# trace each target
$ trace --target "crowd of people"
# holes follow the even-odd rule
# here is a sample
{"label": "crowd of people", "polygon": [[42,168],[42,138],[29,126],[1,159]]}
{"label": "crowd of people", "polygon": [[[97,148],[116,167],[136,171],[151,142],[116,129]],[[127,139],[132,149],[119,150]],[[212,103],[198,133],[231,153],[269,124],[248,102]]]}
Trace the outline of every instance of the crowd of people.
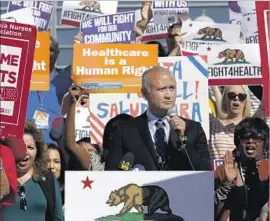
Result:
{"label": "crowd of people", "polygon": [[[97,171],[112,170],[121,170],[119,164],[128,152],[134,155],[134,164],[143,165],[145,170],[159,171],[182,170],[195,170],[208,171],[212,170],[214,160],[224,159],[224,163],[215,169],[215,195],[213,205],[215,209],[214,219],[225,221],[269,221],[269,127],[264,114],[263,97],[263,86],[250,86],[242,85],[218,87],[209,87],[209,100],[214,101],[213,112],[209,114],[210,120],[210,137],[208,141],[201,123],[175,115],[167,115],[175,104],[177,83],[174,76],[169,70],[159,66],[155,66],[142,74],[142,95],[149,105],[147,111],[141,115],[136,117],[126,114],[120,114],[109,120],[104,129],[102,144],[94,144],[89,136],[76,140],[75,129],[75,120],[76,106],[89,107],[89,94],[80,86],[73,84],[71,77],[71,65],[62,70],[55,67],[59,52],[58,42],[51,36],[50,41],[50,90],[45,92],[34,91],[30,92],[23,138],[25,145],[11,142],[10,138],[1,138],[0,167],[0,196],[1,204],[0,209],[2,221],[60,221],[64,220],[64,211],[65,171],[70,170],[76,171],[81,170]],[[160,42],[156,41],[147,42],[147,44],[158,44],[159,57],[174,56],[181,56],[181,45],[183,41],[181,32],[182,20],[177,23],[173,24],[168,28],[167,51]],[[150,2],[143,2],[141,11],[142,19],[137,25],[135,32],[139,41],[152,16]],[[33,117],[36,110],[42,110],[49,115],[48,128],[40,128]],[[18,157],[14,150],[19,147],[13,145],[19,145],[26,150],[25,156]],[[82,38],[81,32],[73,38],[75,44],[81,43]]]}

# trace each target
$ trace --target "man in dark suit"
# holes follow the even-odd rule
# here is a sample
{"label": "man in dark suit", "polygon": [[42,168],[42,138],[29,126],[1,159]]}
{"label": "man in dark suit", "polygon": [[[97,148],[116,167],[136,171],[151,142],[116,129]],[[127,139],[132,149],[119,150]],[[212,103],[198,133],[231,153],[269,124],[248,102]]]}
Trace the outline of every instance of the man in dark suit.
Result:
{"label": "man in dark suit", "polygon": [[[117,170],[122,157],[125,153],[130,152],[134,154],[134,164],[140,164],[144,166],[146,170],[211,170],[207,141],[206,136],[200,124],[200,123],[177,116],[169,117],[167,115],[168,111],[174,107],[176,98],[176,81],[174,75],[168,70],[159,66],[155,66],[144,73],[142,77],[142,93],[148,104],[148,110],[143,114],[131,120],[118,125],[116,130],[112,137],[111,143],[108,152],[108,156],[104,170]],[[183,141],[182,137],[186,137],[186,140]]]}

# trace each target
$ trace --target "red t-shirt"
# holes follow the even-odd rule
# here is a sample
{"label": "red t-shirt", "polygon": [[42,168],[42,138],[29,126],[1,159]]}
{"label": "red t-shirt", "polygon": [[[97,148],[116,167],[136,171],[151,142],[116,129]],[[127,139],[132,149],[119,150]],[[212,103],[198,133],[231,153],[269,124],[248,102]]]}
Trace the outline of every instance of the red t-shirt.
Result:
{"label": "red t-shirt", "polygon": [[1,145],[0,146],[0,157],[2,158],[3,168],[4,169],[9,182],[10,188],[10,192],[9,196],[4,198],[4,201],[1,202],[0,208],[0,210],[2,205],[9,205],[14,204],[17,191],[17,182],[16,165],[14,156],[12,150],[8,147]]}

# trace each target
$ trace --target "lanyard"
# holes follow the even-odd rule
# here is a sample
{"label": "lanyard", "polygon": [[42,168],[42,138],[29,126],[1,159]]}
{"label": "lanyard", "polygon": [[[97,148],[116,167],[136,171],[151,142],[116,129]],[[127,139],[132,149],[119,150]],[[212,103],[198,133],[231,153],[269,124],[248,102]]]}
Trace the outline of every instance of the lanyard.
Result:
{"label": "lanyard", "polygon": [[54,110],[49,108],[45,109],[43,108],[44,94],[42,93],[45,93],[41,91],[37,91],[37,93],[40,105],[40,110],[44,111],[45,110],[46,110],[52,113],[56,116],[58,117],[60,115]]}

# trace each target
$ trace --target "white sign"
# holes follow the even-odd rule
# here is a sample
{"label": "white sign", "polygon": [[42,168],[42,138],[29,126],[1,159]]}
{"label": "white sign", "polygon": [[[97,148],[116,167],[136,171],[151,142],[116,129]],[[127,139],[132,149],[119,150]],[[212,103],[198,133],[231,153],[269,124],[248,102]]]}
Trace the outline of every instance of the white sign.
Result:
{"label": "white sign", "polygon": [[257,19],[256,10],[255,1],[239,1],[238,3],[241,9],[242,19],[242,24],[243,34],[245,41],[247,44],[252,43],[259,43],[258,36],[258,30]]}
{"label": "white sign", "polygon": [[75,127],[76,141],[80,140],[82,138],[86,137],[90,137],[90,112],[88,108],[89,107],[76,107],[75,118]]}
{"label": "white sign", "polygon": [[199,53],[199,47],[203,45],[214,45],[239,43],[240,37],[240,26],[235,24],[222,24],[216,23],[196,22],[184,22],[182,28],[182,33],[188,33],[183,36],[185,41],[182,50],[183,52],[194,53]]}
{"label": "white sign", "polygon": [[118,1],[96,1],[85,0],[81,1],[63,1],[61,20],[61,24],[73,26],[78,27],[80,26],[80,22],[86,20],[90,18],[95,17],[106,14],[115,14],[117,10]]}
{"label": "white sign", "polygon": [[[226,44],[222,45],[212,46],[207,46],[201,47],[200,54],[207,55],[208,59],[209,80],[219,80],[217,81],[225,80],[229,80],[230,84],[245,84],[245,81],[251,81],[255,83],[262,78],[261,67],[261,62],[260,55],[259,44]],[[224,82],[224,86],[225,85],[229,84]]]}
{"label": "white sign", "polygon": [[[159,65],[170,69],[173,73],[177,81],[177,92],[176,105],[175,105],[178,115],[188,119],[191,119],[201,123],[208,138],[209,136],[209,120],[208,113],[209,115],[208,100],[208,74],[206,62],[201,56],[187,57],[182,57],[171,57],[159,58]],[[129,114],[135,117],[145,112],[147,108],[147,104],[140,94],[109,94],[90,94],[89,108],[91,113],[91,137],[94,143],[102,143],[102,137],[105,125],[112,118],[119,114],[124,113]]]}
{"label": "white sign", "polygon": [[74,172],[70,171],[66,171],[65,176],[65,221],[91,221],[114,220],[159,220],[182,221],[197,221],[195,220],[206,221],[213,220],[214,214],[213,197],[214,199],[214,177],[213,172],[160,172],[141,171],[133,172],[111,172],[78,171]]}
{"label": "white sign", "polygon": [[15,11],[9,12],[1,15],[1,20],[7,20],[5,21],[15,22],[23,24],[35,25],[35,21],[34,17],[32,13],[32,9],[30,8],[23,8],[25,9],[20,9]]}
{"label": "white sign", "polygon": [[178,16],[183,13],[184,14],[188,13],[189,9],[188,5],[188,1],[172,1],[174,0],[166,1],[162,1],[154,0],[156,1],[152,1],[152,5],[154,22],[156,24],[165,24],[176,23],[178,20]]}

